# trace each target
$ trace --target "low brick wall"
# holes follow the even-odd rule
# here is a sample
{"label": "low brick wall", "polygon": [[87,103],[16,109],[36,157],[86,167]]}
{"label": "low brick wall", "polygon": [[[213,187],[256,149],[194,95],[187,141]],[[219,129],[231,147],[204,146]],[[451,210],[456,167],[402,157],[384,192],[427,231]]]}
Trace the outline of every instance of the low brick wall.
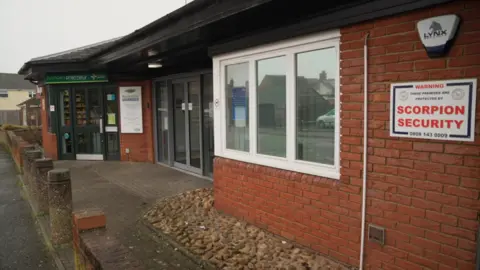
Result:
{"label": "low brick wall", "polygon": [[73,213],[73,241],[75,260],[75,269],[96,269],[94,270],[123,269],[125,270],[134,269],[138,270],[143,269],[141,262],[133,258],[128,248],[119,243],[113,236],[107,236],[106,225],[106,218],[103,212],[97,209],[89,209]]}
{"label": "low brick wall", "polygon": [[5,137],[4,135],[5,142],[4,144],[7,149],[11,154],[16,166],[18,170],[22,170],[23,164],[23,154],[25,149],[29,147],[32,147],[32,145],[25,141],[20,136],[16,135],[14,131],[4,131],[5,133]]}

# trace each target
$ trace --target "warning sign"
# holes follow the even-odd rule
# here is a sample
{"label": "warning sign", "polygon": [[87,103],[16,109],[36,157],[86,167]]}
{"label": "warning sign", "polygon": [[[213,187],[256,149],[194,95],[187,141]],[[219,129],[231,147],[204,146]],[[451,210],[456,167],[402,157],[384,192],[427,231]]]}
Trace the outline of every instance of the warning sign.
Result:
{"label": "warning sign", "polygon": [[471,79],[467,80],[457,80],[430,82],[423,82],[391,84],[391,122],[390,135],[398,137],[424,138],[429,139],[464,141],[473,141],[475,132],[475,123],[476,79]]}

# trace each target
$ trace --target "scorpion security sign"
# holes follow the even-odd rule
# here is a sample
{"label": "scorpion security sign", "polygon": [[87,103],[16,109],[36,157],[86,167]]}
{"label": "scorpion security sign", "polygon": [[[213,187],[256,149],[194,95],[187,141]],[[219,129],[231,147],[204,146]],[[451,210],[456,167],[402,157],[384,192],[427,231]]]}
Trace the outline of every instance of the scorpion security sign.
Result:
{"label": "scorpion security sign", "polygon": [[468,141],[473,141],[475,132],[475,121],[476,79],[460,80],[406,83],[396,84],[391,84],[391,119],[390,136],[404,137],[434,139],[445,140]]}

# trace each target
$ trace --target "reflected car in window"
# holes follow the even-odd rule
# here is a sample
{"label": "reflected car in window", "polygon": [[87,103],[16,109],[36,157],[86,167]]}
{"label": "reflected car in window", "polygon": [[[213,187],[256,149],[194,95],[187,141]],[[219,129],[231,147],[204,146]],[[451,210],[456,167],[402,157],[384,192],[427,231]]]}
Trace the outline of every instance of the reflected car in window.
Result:
{"label": "reflected car in window", "polygon": [[333,109],[331,110],[325,114],[320,116],[316,119],[316,124],[318,128],[334,128],[335,126],[335,109]]}

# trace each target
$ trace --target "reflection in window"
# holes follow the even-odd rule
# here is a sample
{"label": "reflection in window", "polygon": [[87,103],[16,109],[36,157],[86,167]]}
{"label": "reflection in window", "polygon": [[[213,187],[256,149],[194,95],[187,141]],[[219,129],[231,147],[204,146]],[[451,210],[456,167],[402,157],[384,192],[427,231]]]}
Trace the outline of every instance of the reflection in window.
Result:
{"label": "reflection in window", "polygon": [[335,126],[335,79],[337,67],[337,57],[335,47],[296,54],[296,119],[296,135],[297,159],[307,161],[333,165],[334,163],[334,152],[335,138],[334,134]]}
{"label": "reflection in window", "polygon": [[242,64],[237,64],[226,66],[226,134],[227,140],[226,144],[227,148],[242,151],[249,151],[249,137],[248,104],[249,100],[248,87],[248,73],[249,75],[248,63],[240,63]]}
{"label": "reflection in window", "polygon": [[100,100],[100,96],[101,92],[97,89],[89,89],[88,92],[88,96],[89,116],[88,123],[91,124],[100,126],[100,121],[102,118],[102,113]]}
{"label": "reflection in window", "polygon": [[80,133],[77,133],[76,141],[77,147],[77,153],[86,154],[84,153],[89,153],[88,148],[87,148],[89,144],[88,140],[89,140],[88,136],[86,136],[86,134],[82,132],[78,132]]}
{"label": "reflection in window", "polygon": [[85,92],[82,88],[82,90],[76,90],[75,97],[75,108],[74,108],[76,116],[76,124],[77,126],[86,125],[86,105]]}
{"label": "reflection in window", "polygon": [[286,65],[285,56],[257,61],[257,139],[257,153],[282,157],[286,157]]}
{"label": "reflection in window", "polygon": [[165,81],[161,81],[156,83],[157,111],[157,126],[158,130],[157,130],[159,138],[158,139],[159,144],[158,147],[158,153],[159,155],[158,159],[163,162],[169,162],[169,139],[168,134],[169,130],[168,115],[168,94],[167,89],[168,91],[167,85]]}
{"label": "reflection in window", "polygon": [[62,140],[61,138],[62,144],[62,153],[64,154],[68,154],[72,153],[72,142],[71,133],[69,132],[65,132],[62,136]]}
{"label": "reflection in window", "polygon": [[61,126],[69,126],[71,125],[70,116],[70,99],[69,90],[64,90],[60,92],[60,102],[59,107],[60,105],[59,113]]}

